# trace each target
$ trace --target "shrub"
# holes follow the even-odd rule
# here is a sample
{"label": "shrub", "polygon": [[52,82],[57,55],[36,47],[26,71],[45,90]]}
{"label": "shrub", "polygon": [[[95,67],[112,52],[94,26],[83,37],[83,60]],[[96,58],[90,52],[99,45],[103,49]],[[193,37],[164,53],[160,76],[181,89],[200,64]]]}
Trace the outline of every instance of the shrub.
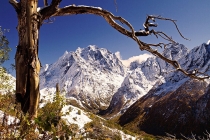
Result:
{"label": "shrub", "polygon": [[81,109],[80,111],[79,109],[77,114],[80,115],[81,115]]}
{"label": "shrub", "polygon": [[121,136],[118,132],[114,132],[113,134],[113,130],[110,130],[112,129],[105,127],[107,126],[102,125],[102,122],[100,121],[93,120],[92,122],[88,123],[84,126],[86,134],[87,139],[88,138],[95,139],[100,139],[104,140],[106,139],[121,140]]}
{"label": "shrub", "polygon": [[[65,104],[63,99],[57,92],[53,102],[49,102],[42,108],[38,110],[38,117],[33,120],[35,121],[30,121],[28,114],[22,114],[21,112],[20,105],[14,103],[14,98],[13,94],[10,94],[0,95],[0,110],[5,111],[2,122],[0,125],[0,133],[1,131],[0,138],[3,139],[44,139],[42,140],[49,139],[67,139],[74,138],[79,129],[78,128],[77,124],[73,124],[67,125],[66,122],[61,119],[62,114],[61,110]],[[15,116],[16,119],[15,119],[12,124],[8,124],[5,118],[9,118],[8,117],[9,114]],[[17,122],[16,120],[19,120],[18,124]]]}

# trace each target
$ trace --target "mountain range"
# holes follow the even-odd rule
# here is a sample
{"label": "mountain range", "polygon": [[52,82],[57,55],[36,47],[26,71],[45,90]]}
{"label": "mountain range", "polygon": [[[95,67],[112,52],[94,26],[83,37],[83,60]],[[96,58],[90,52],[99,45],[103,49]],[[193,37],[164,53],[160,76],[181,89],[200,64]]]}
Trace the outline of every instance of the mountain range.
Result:
{"label": "mountain range", "polygon": [[[156,58],[156,61],[159,65],[158,69],[160,73],[159,81],[155,84],[147,94],[139,99],[127,109],[125,113],[120,117],[119,122],[122,125],[126,125],[131,127],[131,129],[138,129],[154,135],[164,135],[167,133],[181,137],[184,135],[187,136],[192,136],[192,134],[200,135],[204,135],[204,133],[210,131],[209,122],[210,124],[209,109],[209,97],[210,91],[209,80],[200,81],[187,77],[181,73],[176,71],[169,72],[173,70],[171,66],[167,66],[167,64],[158,58]],[[164,51],[163,53],[165,57],[178,60],[182,67],[188,71],[192,71],[196,69],[207,74],[210,74],[210,45],[205,43],[197,47],[196,47],[189,51],[182,45],[173,45],[169,48]],[[161,80],[161,76],[163,77]]]}
{"label": "mountain range", "polygon": [[[177,71],[169,64],[157,57],[150,57],[146,60],[141,62],[137,61],[132,62],[129,67],[124,66],[121,59],[115,54],[103,48],[99,48],[91,45],[86,48],[79,48],[74,52],[66,52],[54,64],[46,65],[41,69],[40,76],[40,83],[41,93],[45,93],[47,97],[46,93],[54,93],[56,83],[59,83],[61,90],[65,95],[69,103],[80,107],[81,108],[100,114],[107,118],[112,118],[120,115],[119,122],[122,125],[127,126],[134,130],[142,130],[148,133],[160,135],[165,135],[165,132],[178,135],[183,134],[190,136],[191,132],[202,135],[205,130],[209,130],[210,111],[208,111],[210,93],[208,80],[204,81],[198,81],[190,78]],[[184,45],[176,43],[165,49],[162,54],[166,57],[179,62],[183,69],[190,71],[197,69],[210,75],[209,65],[210,67],[210,45],[205,43],[189,51]],[[197,127],[192,127],[196,125]]]}
{"label": "mountain range", "polygon": [[45,65],[40,73],[40,81],[41,92],[54,92],[56,83],[59,83],[62,92],[65,92],[67,100],[77,106],[96,112],[101,109],[106,108],[109,104],[112,97],[121,85],[122,82],[127,72],[126,68],[122,63],[117,57],[116,55],[103,48],[98,48],[95,46],[89,46],[86,48],[79,48],[74,52],[65,52],[63,56],[62,56],[54,63],[50,65]]}

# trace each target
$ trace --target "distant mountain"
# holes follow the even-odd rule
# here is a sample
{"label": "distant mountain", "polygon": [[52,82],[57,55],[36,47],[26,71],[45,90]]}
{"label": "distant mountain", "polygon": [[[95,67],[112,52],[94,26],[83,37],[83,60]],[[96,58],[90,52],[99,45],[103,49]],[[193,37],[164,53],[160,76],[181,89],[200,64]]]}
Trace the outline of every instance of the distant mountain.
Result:
{"label": "distant mountain", "polygon": [[118,89],[121,85],[126,74],[126,68],[116,56],[116,55],[103,48],[98,48],[95,46],[89,46],[86,48],[79,48],[74,52],[65,52],[63,56],[62,56],[54,63],[50,65],[46,65],[42,69],[40,73],[40,86],[41,92],[54,92],[56,83],[59,83],[61,90],[66,93],[66,97],[70,103],[78,104],[76,105],[90,110],[96,110],[107,108],[113,95]]}
{"label": "distant mountain", "polygon": [[[118,90],[114,95],[111,102],[109,107],[104,111],[99,112],[103,115],[109,116],[112,117],[117,114],[119,115],[125,112],[127,109],[129,107],[141,97],[145,95],[149,92],[149,90],[158,85],[162,83],[166,83],[168,84],[167,88],[173,90],[173,83],[180,80],[185,78],[185,76],[180,73],[176,74],[174,72],[170,72],[170,71],[174,71],[174,68],[170,65],[161,59],[156,57],[151,57],[146,60],[146,61],[139,64],[139,63],[135,61],[130,64],[130,71],[125,78],[121,86]],[[182,62],[181,58],[183,58],[183,56],[187,55],[189,51],[186,47],[180,44],[174,44],[169,48],[165,49],[163,53],[165,57],[169,58],[173,60],[178,60],[181,64]]]}
{"label": "distant mountain", "polygon": [[[187,77],[181,73],[176,71],[170,71],[174,69],[171,66],[157,58],[155,61],[157,66],[152,65],[147,68],[152,69],[156,67],[158,72],[160,70],[158,79],[149,92],[134,103],[131,107],[127,109],[125,113],[120,117],[119,122],[122,125],[126,125],[127,127],[131,127],[131,129],[138,129],[150,133],[157,135],[164,135],[167,133],[180,137],[182,133],[186,136],[191,136],[193,132],[193,134],[199,135],[203,135],[206,130],[210,132],[209,122],[210,124],[209,98],[210,90],[209,86],[210,80],[202,81],[195,80]],[[167,49],[163,52],[164,56],[169,58],[178,60],[182,67],[187,70],[190,71],[197,69],[202,72],[207,72],[205,73],[210,74],[210,45],[205,43],[200,46],[196,47],[189,52],[183,45],[178,44],[174,45]],[[157,73],[153,72],[147,77],[156,77]],[[142,68],[142,64],[138,67]]]}
{"label": "distant mountain", "polygon": [[[178,136],[181,133],[188,135],[191,134],[191,131],[197,134],[201,134],[204,130],[203,128],[210,130],[207,126],[209,118],[210,111],[208,111],[209,103],[209,81],[199,81],[191,79],[180,72],[177,71],[169,64],[157,57],[148,57],[147,60],[142,62],[136,61],[131,62],[129,67],[125,67],[122,63],[120,59],[116,54],[112,53],[105,49],[94,46],[89,46],[86,48],[79,48],[74,52],[67,52],[54,63],[46,66],[42,68],[40,77],[41,96],[46,96],[54,94],[56,83],[59,83],[61,90],[65,95],[70,104],[76,105],[91,111],[96,112],[109,118],[118,115],[122,115],[119,120],[120,124],[136,129],[140,129],[149,133],[163,135],[167,132]],[[197,69],[210,75],[209,65],[210,67],[210,45],[205,43],[189,51],[184,45],[176,43],[162,51],[164,56],[173,60],[177,60],[185,70],[190,71]],[[193,125],[199,126],[194,128]]]}

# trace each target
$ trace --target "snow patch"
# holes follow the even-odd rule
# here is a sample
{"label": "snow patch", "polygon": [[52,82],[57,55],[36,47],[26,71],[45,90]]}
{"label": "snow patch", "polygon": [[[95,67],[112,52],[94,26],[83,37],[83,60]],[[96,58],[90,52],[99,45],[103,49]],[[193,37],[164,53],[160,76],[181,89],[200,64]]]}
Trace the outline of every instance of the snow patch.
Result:
{"label": "snow patch", "polygon": [[43,8],[39,7],[37,8],[37,12],[38,12]]}
{"label": "snow patch", "polygon": [[87,115],[87,114],[80,109],[70,105],[67,105],[63,107],[62,110],[63,114],[66,114],[62,116],[62,120],[63,118],[66,122],[67,120],[67,123],[72,124],[77,124],[80,130],[81,129],[82,129],[86,123],[88,123],[92,121]]}
{"label": "snow patch", "polygon": [[[15,119],[15,117],[8,115],[7,114],[5,118],[7,122],[7,125],[11,125],[12,124],[17,123],[20,121],[17,119]],[[3,111],[0,110],[0,121],[1,125],[3,121],[5,115]],[[15,121],[16,121],[16,122],[15,123]]]}

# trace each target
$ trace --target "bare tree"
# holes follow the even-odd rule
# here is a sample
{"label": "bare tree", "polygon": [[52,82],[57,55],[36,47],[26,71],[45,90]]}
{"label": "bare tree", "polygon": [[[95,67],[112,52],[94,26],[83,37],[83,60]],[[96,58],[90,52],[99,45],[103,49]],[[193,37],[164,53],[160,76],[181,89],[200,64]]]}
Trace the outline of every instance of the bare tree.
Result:
{"label": "bare tree", "polygon": [[[18,19],[18,27],[17,27],[19,38],[19,42],[17,48],[15,59],[16,69],[16,97],[17,101],[21,103],[22,110],[24,113],[28,112],[32,119],[37,116],[37,109],[39,101],[39,82],[40,62],[38,56],[38,48],[39,32],[40,28],[45,21],[53,17],[60,16],[68,15],[87,14],[92,14],[100,16],[104,18],[114,29],[127,36],[133,39],[138,45],[141,50],[146,50],[154,55],[159,57],[174,66],[177,70],[182,72],[186,75],[200,80],[205,79],[210,77],[204,75],[202,76],[198,76],[199,72],[193,73],[189,73],[181,68],[177,61],[171,60],[165,57],[160,53],[152,48],[151,46],[160,47],[168,45],[164,43],[154,44],[148,44],[141,41],[139,39],[137,36],[147,36],[153,34],[157,37],[161,37],[173,44],[175,42],[163,32],[159,32],[154,30],[149,30],[150,27],[156,27],[157,25],[150,22],[151,20],[155,23],[155,19],[164,20],[168,20],[174,23],[180,35],[184,38],[179,31],[175,22],[175,20],[159,17],[161,16],[147,16],[146,20],[144,24],[144,30],[139,31],[135,32],[134,28],[132,26],[128,21],[121,17],[115,16],[110,12],[97,7],[87,6],[81,6],[71,5],[60,8],[59,6],[62,0],[52,0],[49,6],[48,1],[44,0],[44,6],[41,10],[37,11],[38,0],[20,0],[19,2],[15,0],[9,0],[10,4],[13,6],[16,11]],[[121,25],[116,22],[117,21],[121,22],[125,26],[129,27],[129,30],[126,29]]]}

